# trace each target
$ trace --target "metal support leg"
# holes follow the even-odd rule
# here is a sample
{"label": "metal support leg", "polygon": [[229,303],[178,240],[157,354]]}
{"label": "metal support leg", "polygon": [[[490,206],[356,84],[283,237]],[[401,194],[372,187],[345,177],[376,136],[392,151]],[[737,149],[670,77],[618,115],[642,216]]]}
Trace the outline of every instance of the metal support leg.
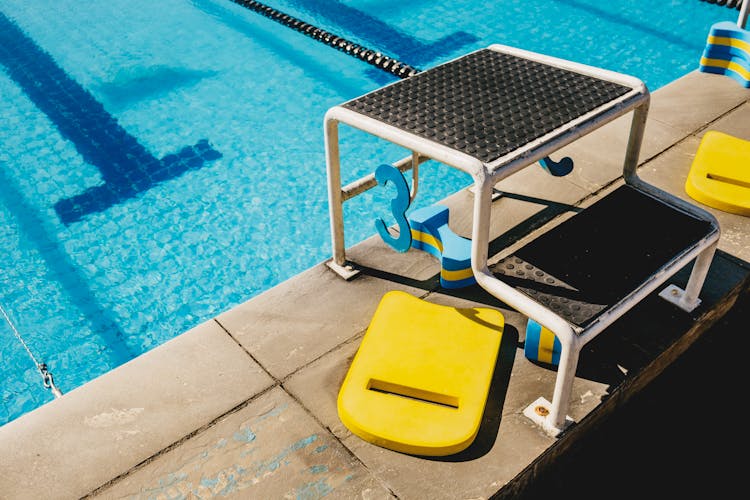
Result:
{"label": "metal support leg", "polygon": [[555,438],[574,422],[567,414],[571,397],[580,351],[584,344],[575,334],[570,327],[566,327],[562,330],[552,331],[561,342],[561,348],[560,359],[551,403],[541,396],[526,408],[523,414],[542,427],[545,432]]}
{"label": "metal support leg", "polygon": [[649,100],[645,100],[643,103],[634,109],[633,114],[628,142],[623,167],[623,176],[627,183],[637,179],[637,169],[640,153],[641,146],[645,131],[647,117],[650,104]]}
{"label": "metal support leg", "polygon": [[[580,350],[578,343],[574,341],[562,344],[562,348],[549,416],[546,419],[544,427],[546,431],[554,435],[558,434],[564,430],[571,421],[566,414],[569,407],[569,403],[572,392],[572,388],[576,373]],[[559,339],[561,334],[557,334]]]}
{"label": "metal support leg", "polygon": [[681,301],[680,306],[687,311],[691,311],[700,304],[699,294],[702,288],[708,273],[710,265],[713,259],[718,242],[704,250],[696,259],[692,269],[690,277]]}
{"label": "metal support leg", "polygon": [[555,334],[560,340],[562,347],[559,368],[553,395],[552,404],[541,398],[527,408],[523,413],[541,426],[549,434],[556,437],[573,421],[566,416],[577,366],[580,349],[583,343],[568,323],[558,315],[494,277],[487,265],[488,256],[489,230],[493,183],[480,174],[475,179],[475,194],[472,237],[472,269],[478,284],[495,297],[508,304],[512,304],[515,309],[543,325]]}
{"label": "metal support leg", "polygon": [[327,119],[324,126],[325,146],[328,186],[329,212],[332,247],[332,259],[326,263],[330,268],[345,279],[350,280],[360,272],[346,263],[343,212],[343,201],[341,188],[340,159],[338,140],[338,122],[333,119]]}
{"label": "metal support leg", "polygon": [[659,296],[676,305],[687,312],[691,312],[700,305],[701,301],[699,295],[706,278],[718,244],[718,238],[717,241],[706,248],[696,257],[688,282],[684,291],[675,285],[670,285],[660,292]]}

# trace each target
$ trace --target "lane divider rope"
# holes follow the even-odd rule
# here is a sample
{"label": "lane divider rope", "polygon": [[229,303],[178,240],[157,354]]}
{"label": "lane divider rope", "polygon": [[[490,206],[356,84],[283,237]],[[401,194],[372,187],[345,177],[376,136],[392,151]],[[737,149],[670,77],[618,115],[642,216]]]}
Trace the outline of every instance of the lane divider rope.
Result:
{"label": "lane divider rope", "polygon": [[720,6],[725,6],[729,8],[735,8],[740,11],[743,1],[744,0],[701,0],[701,1]]}
{"label": "lane divider rope", "polygon": [[334,48],[403,79],[412,76],[421,71],[411,66],[379,52],[350,41],[264,4],[253,0],[232,0],[234,3],[260,14],[272,20]]}

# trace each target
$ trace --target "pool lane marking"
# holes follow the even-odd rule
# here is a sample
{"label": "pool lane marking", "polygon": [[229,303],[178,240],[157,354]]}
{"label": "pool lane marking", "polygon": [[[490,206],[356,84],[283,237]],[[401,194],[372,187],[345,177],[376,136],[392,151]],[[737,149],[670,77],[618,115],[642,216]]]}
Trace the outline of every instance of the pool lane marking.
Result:
{"label": "pool lane marking", "polygon": [[157,159],[118,123],[94,97],[56,64],[53,58],[40,47],[6,16],[0,12],[0,64],[4,65],[10,78],[14,80],[31,100],[56,126],[63,137],[72,142],[85,161],[98,169],[104,182],[72,197],[59,200],[54,207],[63,224],[68,225],[90,214],[103,211],[114,205],[135,197],[162,182],[173,179],[190,170],[199,169],[206,163],[223,156],[204,139],[173,154]]}

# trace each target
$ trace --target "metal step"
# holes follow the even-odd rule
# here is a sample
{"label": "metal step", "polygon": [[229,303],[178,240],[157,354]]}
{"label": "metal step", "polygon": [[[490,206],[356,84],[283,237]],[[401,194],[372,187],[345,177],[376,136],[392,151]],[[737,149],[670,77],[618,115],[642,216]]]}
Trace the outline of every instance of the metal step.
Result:
{"label": "metal step", "polygon": [[671,260],[715,230],[711,223],[698,219],[625,184],[576,215],[543,234],[493,266],[492,271],[498,278],[554,311],[574,325],[585,327],[605,311],[619,302]]}

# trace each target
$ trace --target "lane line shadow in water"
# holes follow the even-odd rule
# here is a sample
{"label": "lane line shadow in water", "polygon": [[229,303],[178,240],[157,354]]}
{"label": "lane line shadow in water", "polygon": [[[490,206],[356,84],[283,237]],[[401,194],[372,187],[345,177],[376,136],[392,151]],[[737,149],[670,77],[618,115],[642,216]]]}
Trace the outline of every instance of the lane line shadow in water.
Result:
{"label": "lane line shadow in water", "polygon": [[[125,343],[125,336],[110,313],[99,306],[94,293],[67,254],[61,247],[59,241],[52,236],[53,232],[45,221],[37,214],[37,210],[26,201],[13,180],[6,173],[6,164],[0,162],[0,202],[12,208],[11,212],[18,223],[21,239],[30,242],[44,261],[49,272],[49,278],[58,282],[75,307],[85,316],[92,326],[92,330],[101,337],[104,344],[109,347],[105,352],[109,357],[111,366],[118,366],[134,358],[137,354]],[[65,339],[65,332],[50,332],[57,337]]]}
{"label": "lane line shadow in water", "polygon": [[432,43],[425,43],[391,26],[387,23],[365,12],[344,4],[339,0],[331,0],[327,2],[320,2],[316,0],[291,0],[299,8],[312,14],[326,19],[330,22],[334,23],[342,29],[365,40],[369,43],[394,56],[416,66],[422,66],[445,54],[460,50],[467,45],[477,42],[478,38],[471,34],[461,31],[447,35]]}
{"label": "lane line shadow in water", "polygon": [[607,11],[601,8],[581,2],[577,0],[555,0],[560,3],[565,4],[577,9],[590,12],[596,16],[616,25],[626,26],[650,36],[660,39],[665,42],[674,45],[679,46],[690,51],[695,50],[695,46],[685,41],[684,39],[666,31],[655,29],[633,20]]}
{"label": "lane line shadow in water", "polygon": [[175,89],[189,87],[203,80],[217,75],[218,71],[205,71],[159,65],[144,67],[132,67],[124,68],[117,73],[112,81],[99,84],[97,90],[107,108],[113,111],[124,109],[134,103],[167,94]]}
{"label": "lane line shadow in water", "polygon": [[4,65],[8,74],[23,90],[32,101],[57,127],[62,136],[73,143],[86,162],[98,168],[104,183],[87,189],[79,195],[59,200],[54,207],[61,221],[66,225],[81,220],[84,216],[105,210],[114,205],[135,197],[160,183],[177,177],[187,171],[201,168],[205,163],[220,158],[221,154],[210,146],[205,138],[159,160],[150,154],[134,137],[127,133],[94,97],[59,67],[54,60],[5,15],[0,12],[0,64]]}
{"label": "lane line shadow in water", "polygon": [[288,61],[295,67],[303,69],[306,74],[323,83],[343,96],[358,96],[367,90],[358,85],[349,83],[346,78],[341,78],[340,72],[317,63],[298,49],[284,42],[278,37],[273,35],[266,30],[239,16],[234,12],[223,6],[216,5],[212,0],[190,0],[193,6],[219,22],[273,52],[276,58]]}

